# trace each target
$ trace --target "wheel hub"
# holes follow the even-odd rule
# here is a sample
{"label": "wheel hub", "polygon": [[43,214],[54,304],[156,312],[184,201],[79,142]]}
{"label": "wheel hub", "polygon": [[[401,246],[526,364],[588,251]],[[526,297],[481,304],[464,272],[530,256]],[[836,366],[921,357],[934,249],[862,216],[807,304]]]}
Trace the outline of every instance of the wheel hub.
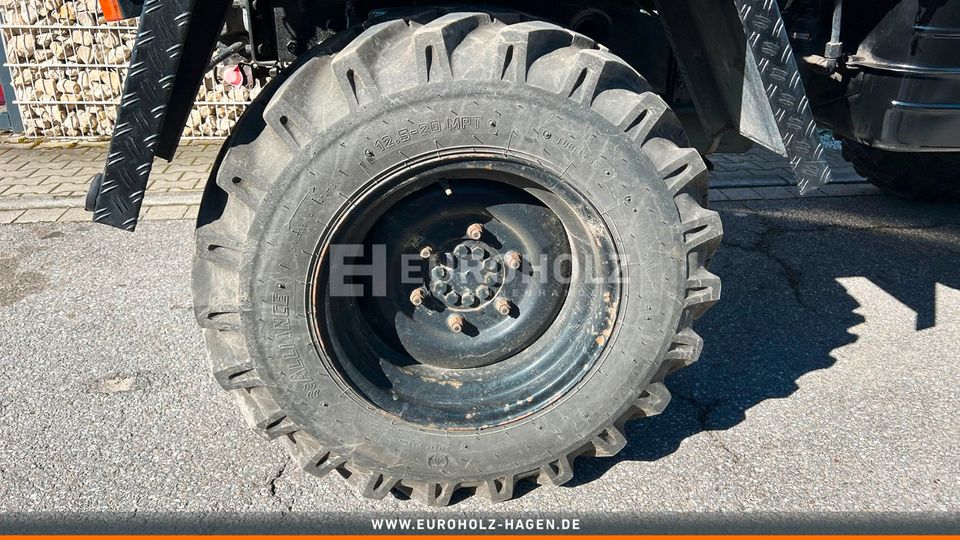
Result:
{"label": "wheel hub", "polygon": [[431,269],[427,277],[426,286],[436,300],[453,310],[466,310],[483,309],[493,305],[501,289],[505,276],[503,260],[494,248],[480,241],[468,241],[457,244],[450,250],[439,255],[435,261],[431,261]]}
{"label": "wheel hub", "polygon": [[[613,252],[610,242],[587,224],[599,222],[590,205],[550,175],[527,166],[492,159],[480,162],[463,162],[434,167],[399,184],[386,194],[361,200],[331,243],[363,246],[364,255],[346,264],[376,267],[376,260],[386,261],[385,294],[367,291],[360,296],[320,298],[324,309],[318,315],[320,339],[337,359],[338,367],[363,395],[380,407],[411,421],[462,426],[495,424],[542,407],[584,375],[604,346],[589,330],[601,327],[609,316],[609,304],[620,294],[616,282],[586,280],[587,276],[611,276],[617,267],[604,254]],[[570,238],[589,239],[574,244]]]}

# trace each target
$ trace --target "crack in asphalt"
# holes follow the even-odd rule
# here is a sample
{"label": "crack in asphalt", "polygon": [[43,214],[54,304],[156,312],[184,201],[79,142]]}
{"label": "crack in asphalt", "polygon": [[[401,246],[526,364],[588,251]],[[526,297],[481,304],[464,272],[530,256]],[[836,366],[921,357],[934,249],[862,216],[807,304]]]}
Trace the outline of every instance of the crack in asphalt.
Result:
{"label": "crack in asphalt", "polygon": [[271,499],[275,499],[281,505],[281,517],[292,511],[293,504],[286,501],[284,499],[278,492],[277,487],[277,483],[284,474],[293,459],[287,456],[275,472],[268,480],[268,493]]}

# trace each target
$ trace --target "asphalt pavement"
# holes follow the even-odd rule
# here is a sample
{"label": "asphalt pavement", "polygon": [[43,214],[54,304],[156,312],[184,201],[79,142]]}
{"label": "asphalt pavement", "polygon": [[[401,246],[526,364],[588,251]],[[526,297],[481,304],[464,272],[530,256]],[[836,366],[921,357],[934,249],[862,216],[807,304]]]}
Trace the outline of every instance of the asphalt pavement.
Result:
{"label": "asphalt pavement", "polygon": [[628,448],[615,458],[577,460],[574,482],[561,488],[529,487],[514,501],[493,505],[477,496],[437,510],[392,495],[379,502],[360,499],[337,475],[318,480],[293,467],[279,443],[265,442],[247,429],[236,407],[208,373],[203,345],[192,315],[189,275],[193,224],[185,220],[144,222],[135,235],[84,222],[0,225],[0,530],[105,530],[158,530],[171,527],[189,531],[371,530],[370,517],[411,516],[579,517],[583,529],[643,532],[694,528],[704,523],[730,530],[840,528],[855,523],[885,531],[911,527],[958,531],[960,517],[960,205],[923,205],[877,196],[718,203],[727,235],[712,269],[724,279],[723,300],[696,327],[707,343],[701,361],[667,380],[675,398],[664,415],[630,424]]}

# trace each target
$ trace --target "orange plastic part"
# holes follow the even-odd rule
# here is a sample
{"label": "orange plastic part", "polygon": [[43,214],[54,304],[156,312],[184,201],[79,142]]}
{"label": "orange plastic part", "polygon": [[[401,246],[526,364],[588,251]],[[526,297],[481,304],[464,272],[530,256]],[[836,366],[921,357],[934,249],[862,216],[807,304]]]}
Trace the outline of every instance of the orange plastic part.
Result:
{"label": "orange plastic part", "polygon": [[117,0],[100,0],[100,4],[105,20],[109,22],[113,22],[123,20],[125,18]]}

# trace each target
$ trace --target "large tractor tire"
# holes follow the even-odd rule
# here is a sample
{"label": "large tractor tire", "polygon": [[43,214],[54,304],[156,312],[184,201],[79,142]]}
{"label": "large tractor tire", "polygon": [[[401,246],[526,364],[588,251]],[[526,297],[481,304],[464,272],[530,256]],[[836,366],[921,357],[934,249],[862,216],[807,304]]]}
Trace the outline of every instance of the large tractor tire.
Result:
{"label": "large tractor tire", "polygon": [[871,183],[889,193],[903,198],[933,202],[960,199],[960,153],[920,152],[894,152],[871,147],[861,143],[849,140],[842,140],[842,151],[844,159],[853,165],[858,174],[864,177]]}
{"label": "large tractor tire", "polygon": [[555,485],[570,481],[578,455],[614,455],[626,445],[625,422],[660,413],[671,398],[663,378],[698,359],[703,344],[690,325],[720,298],[720,281],[705,268],[722,237],[719,215],[705,208],[708,172],[699,154],[687,145],[675,116],[635,70],[585,36],[542,22],[526,22],[518,14],[434,13],[372,25],[359,34],[339,35],[297,63],[248,110],[225,149],[204,200],[198,227],[194,281],[196,310],[217,381],[236,398],[250,425],[266,438],[283,440],[298,465],[318,477],[336,470],[365,497],[382,498],[392,490],[432,505],[446,505],[457,490],[477,491],[495,501],[510,500],[520,479]]}

